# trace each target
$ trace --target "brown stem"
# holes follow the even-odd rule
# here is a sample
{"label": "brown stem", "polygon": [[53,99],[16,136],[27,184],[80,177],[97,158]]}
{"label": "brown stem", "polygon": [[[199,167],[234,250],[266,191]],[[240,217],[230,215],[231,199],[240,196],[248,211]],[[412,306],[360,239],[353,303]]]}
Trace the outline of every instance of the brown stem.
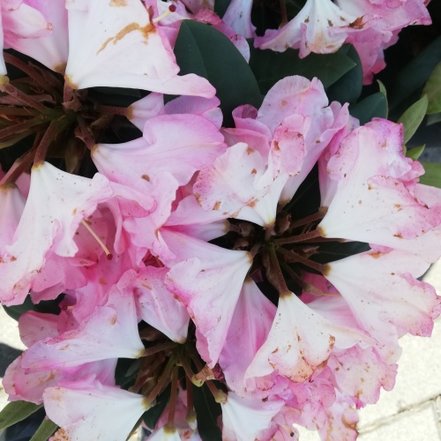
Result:
{"label": "brown stem", "polygon": [[292,223],[291,222],[290,228],[295,228],[315,222],[320,220],[323,219],[324,215],[326,214],[325,209],[320,209],[320,210],[310,215],[300,219]]}
{"label": "brown stem", "polygon": [[268,258],[268,264],[266,268],[266,273],[267,277],[270,282],[278,291],[280,296],[286,295],[291,293],[287,285],[277,257],[275,246],[271,246],[267,254]]}
{"label": "brown stem", "polygon": [[26,94],[19,89],[14,86],[10,83],[8,83],[1,88],[1,91],[8,94],[9,96],[13,97],[18,101],[39,111],[40,112],[44,113],[46,109],[42,104],[35,100],[30,96]]}
{"label": "brown stem", "polygon": [[0,186],[9,184],[15,182],[22,173],[29,169],[32,163],[35,152],[34,150],[29,150],[15,161],[11,167],[8,171],[3,177],[0,181]]}
{"label": "brown stem", "polygon": [[323,274],[325,271],[325,267],[321,264],[313,261],[297,253],[293,250],[286,250],[281,248],[277,251],[284,257],[287,262],[294,263],[298,263],[302,264]]}
{"label": "brown stem", "polygon": [[313,239],[321,237],[321,235],[320,230],[316,229],[309,232],[304,233],[284,238],[275,239],[274,242],[278,245],[283,245],[304,242]]}

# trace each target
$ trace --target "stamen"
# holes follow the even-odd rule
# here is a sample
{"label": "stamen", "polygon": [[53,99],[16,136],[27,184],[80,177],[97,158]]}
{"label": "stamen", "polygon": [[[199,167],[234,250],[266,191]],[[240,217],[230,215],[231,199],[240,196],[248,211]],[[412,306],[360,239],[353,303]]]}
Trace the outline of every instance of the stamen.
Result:
{"label": "stamen", "polygon": [[319,263],[313,261],[292,250],[286,250],[282,248],[278,248],[278,252],[283,255],[286,261],[292,263],[299,263],[304,265],[314,270],[324,274],[325,270],[325,266]]}
{"label": "stamen", "polygon": [[169,401],[169,405],[168,418],[166,426],[170,428],[174,426],[174,420],[178,395],[178,377],[177,375],[178,371],[176,367],[172,372],[171,381],[171,389]]}
{"label": "stamen", "polygon": [[86,221],[82,220],[81,223],[94,238],[103,250],[106,255],[108,258],[112,258],[112,254],[108,248],[95,232],[91,227]]}
{"label": "stamen", "polygon": [[274,246],[270,246],[269,252],[264,254],[263,259],[267,261],[265,267],[266,271],[266,275],[269,282],[277,289],[280,296],[291,294],[291,292],[287,285],[282,271],[277,257],[276,250]]}
{"label": "stamen", "polygon": [[301,234],[295,235],[289,237],[276,239],[274,241],[277,245],[281,245],[297,243],[302,242],[321,237],[321,233],[319,229],[315,229],[315,230]]}
{"label": "stamen", "polygon": [[169,5],[168,9],[162,13],[162,14],[155,18],[154,18],[151,20],[154,25],[158,24],[160,21],[167,17],[172,13],[176,11],[176,6],[172,4],[173,5]]}
{"label": "stamen", "polygon": [[327,208],[323,207],[318,211],[310,215],[300,219],[292,223],[291,223],[290,227],[292,228],[296,228],[314,222],[321,220],[322,220],[326,213],[327,209]]}

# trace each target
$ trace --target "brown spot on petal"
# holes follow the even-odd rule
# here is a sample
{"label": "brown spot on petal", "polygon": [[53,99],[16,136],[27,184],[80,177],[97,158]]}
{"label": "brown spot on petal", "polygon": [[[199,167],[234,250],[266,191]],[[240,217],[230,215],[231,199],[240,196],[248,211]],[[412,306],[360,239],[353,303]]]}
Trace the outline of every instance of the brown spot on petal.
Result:
{"label": "brown spot on petal", "polygon": [[335,337],[332,335],[330,335],[329,338],[329,344],[330,350],[332,350],[335,344]]}
{"label": "brown spot on petal", "polygon": [[115,325],[117,322],[117,316],[116,314],[112,316],[110,320],[110,323],[111,325]]}
{"label": "brown spot on petal", "polygon": [[364,26],[363,20],[363,16],[359,17],[355,20],[349,24],[350,27],[354,29],[362,29]]}
{"label": "brown spot on petal", "polygon": [[252,148],[248,146],[246,150],[246,154],[249,155],[250,155],[254,152],[254,148],[253,150]]}
{"label": "brown spot on petal", "polygon": [[111,0],[109,4],[110,6],[117,7],[122,7],[127,6],[127,1],[125,0]]}
{"label": "brown spot on petal", "polygon": [[376,252],[372,252],[368,254],[373,258],[376,259],[382,256],[383,253],[382,253],[378,251]]}
{"label": "brown spot on petal", "polygon": [[146,39],[148,38],[148,34],[155,31],[155,28],[153,24],[149,23],[145,26],[142,26],[138,23],[132,22],[119,31],[114,37],[110,37],[105,41],[97,52],[97,55],[106,48],[110,43],[115,44],[129,34],[135,31],[138,31],[142,33],[144,38]]}
{"label": "brown spot on petal", "polygon": [[254,175],[258,172],[257,171],[254,167],[251,171],[251,174]]}
{"label": "brown spot on petal", "polygon": [[60,428],[60,430],[59,428],[52,437],[51,440],[54,441],[70,441],[70,438],[66,431],[64,429]]}
{"label": "brown spot on petal", "polygon": [[145,174],[144,174],[140,177],[143,179],[149,182],[150,182],[150,178],[149,175]]}
{"label": "brown spot on petal", "polygon": [[219,210],[222,204],[221,201],[216,201],[213,206],[212,209],[213,210]]}
{"label": "brown spot on petal", "polygon": [[403,237],[401,233],[395,233],[393,236],[397,238],[402,239]]}

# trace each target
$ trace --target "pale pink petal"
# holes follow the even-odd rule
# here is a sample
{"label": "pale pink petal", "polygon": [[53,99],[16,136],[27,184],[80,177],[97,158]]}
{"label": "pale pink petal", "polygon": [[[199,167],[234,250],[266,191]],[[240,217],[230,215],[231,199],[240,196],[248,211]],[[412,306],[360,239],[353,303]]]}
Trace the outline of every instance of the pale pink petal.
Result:
{"label": "pale pink petal", "polygon": [[127,112],[127,117],[138,129],[142,131],[146,122],[151,118],[155,117],[164,112],[164,99],[162,94],[152,92],[143,98],[133,103],[128,107]]}
{"label": "pale pink petal", "polygon": [[25,367],[41,368],[68,367],[99,360],[119,358],[137,358],[143,355],[144,347],[138,333],[136,308],[133,297],[125,292],[125,286],[115,287],[109,295],[109,299],[104,306],[96,308],[90,318],[77,329],[65,332],[54,338],[49,338],[35,344],[25,353],[23,363]]}
{"label": "pale pink petal", "polygon": [[123,144],[98,144],[93,150],[92,156],[95,163],[100,171],[113,180],[138,187],[140,182],[149,180],[153,174],[159,174],[163,172],[171,173],[178,181],[180,185],[186,184],[190,179],[195,171],[211,163],[224,150],[223,137],[215,126],[205,118],[197,115],[184,114],[180,115],[162,115],[149,119],[144,126],[143,137]]}
{"label": "pale pink petal", "polygon": [[128,0],[117,5],[106,0],[97,0],[87,4],[86,10],[83,3],[78,7],[75,1],[68,3],[69,35],[69,55],[66,71],[66,78],[69,85],[74,88],[83,88],[99,86],[135,88],[176,95],[194,95],[208,98],[214,96],[215,90],[206,79],[193,74],[178,76],[179,69],[172,51],[166,39],[161,36],[160,26],[151,22],[148,11],[139,0]]}
{"label": "pale pink petal", "polygon": [[296,382],[305,381],[321,363],[327,360],[334,348],[347,348],[365,341],[364,335],[358,330],[332,323],[316,313],[299,299],[296,295],[291,293],[280,297],[277,312],[273,324],[266,341],[257,352],[255,357],[246,372],[246,377],[259,377],[276,372]]}
{"label": "pale pink petal", "polygon": [[402,150],[402,127],[386,120],[376,120],[354,131],[342,141],[340,148],[327,164],[328,175],[321,175],[321,179],[336,181],[337,185],[333,198],[329,204],[327,213],[319,227],[324,237],[342,238],[385,246],[421,255],[432,261],[439,256],[439,247],[433,245],[424,249],[415,246],[414,240],[441,224],[441,214],[438,208],[431,209],[419,201],[414,192],[414,181],[422,172],[421,164],[404,157]]}
{"label": "pale pink petal", "polygon": [[98,382],[87,382],[68,382],[63,386],[48,388],[44,394],[44,407],[49,418],[62,428],[67,438],[78,441],[86,441],[102,439],[108,441],[118,441],[125,440],[142,414],[149,408],[149,404],[145,402],[144,397],[115,387],[104,386]]}
{"label": "pale pink petal", "polygon": [[225,344],[219,359],[219,363],[223,372],[229,388],[239,394],[243,394],[245,391],[256,388],[251,379],[245,380],[245,373],[256,353],[266,339],[274,319],[276,308],[262,293],[257,286],[251,279],[247,279],[244,284],[231,322]]}
{"label": "pale pink petal", "polygon": [[301,137],[297,137],[292,143],[286,142],[287,134],[282,134],[279,140],[274,142],[267,158],[262,157],[259,152],[243,143],[236,144],[228,149],[226,153],[216,159],[212,168],[202,169],[194,186],[195,197],[204,209],[218,211],[221,215],[250,221],[259,225],[274,225],[277,206],[282,189],[289,177],[297,172],[300,164],[290,161],[283,161],[290,151],[302,150],[303,144]]}
{"label": "pale pink petal", "polygon": [[224,235],[228,232],[228,223],[223,215],[216,211],[212,210],[204,210],[197,201],[193,194],[181,200],[176,208],[170,215],[164,226],[202,240],[209,241]]}
{"label": "pale pink petal", "polygon": [[19,321],[19,327],[20,337],[23,343],[28,347],[29,347],[41,340],[48,338],[56,337],[59,333],[58,324],[59,320],[59,316],[54,314],[35,312],[37,311],[28,311],[20,316]]}
{"label": "pale pink petal", "polygon": [[251,265],[252,260],[247,252],[229,250],[170,231],[165,231],[164,237],[179,263],[173,266],[167,276],[166,282],[169,289],[174,292],[176,297],[186,306],[189,313],[196,326],[197,347],[200,354],[211,368],[216,364],[224,344],[245,277]]}
{"label": "pale pink petal", "polygon": [[13,241],[14,234],[19,223],[25,204],[25,200],[18,188],[14,185],[5,185],[0,187],[0,208],[1,206],[0,215],[0,260],[1,260],[5,247]]}
{"label": "pale pink petal", "polygon": [[392,251],[385,253],[370,251],[329,263],[325,276],[337,288],[348,304],[359,324],[371,335],[380,341],[392,341],[406,333],[425,336],[430,335],[433,327],[433,321],[440,313],[440,301],[435,292],[434,288],[426,283],[415,280],[429,268],[429,264],[424,260],[411,254],[399,251]]}
{"label": "pale pink petal", "polygon": [[246,38],[252,38],[255,34],[255,27],[252,23],[251,18],[251,12],[253,3],[252,0],[232,0],[229,5],[222,19],[228,25],[238,34],[243,36]]}
{"label": "pale pink petal", "polygon": [[187,337],[188,327],[190,318],[185,307],[179,302],[177,302],[172,292],[168,290],[164,282],[164,278],[169,269],[165,268],[146,267],[139,272],[134,283],[134,287],[137,303],[141,318],[147,323],[159,330],[172,340],[180,343],[184,343]]}
{"label": "pale pink petal", "polygon": [[37,404],[41,404],[43,400],[43,394],[46,388],[56,386],[63,381],[68,381],[95,378],[103,384],[111,386],[115,386],[115,371],[117,360],[103,360],[68,368],[39,369],[32,367],[23,367],[23,354],[7,367],[2,383],[10,401],[22,400],[29,401]]}
{"label": "pale pink petal", "polygon": [[267,125],[272,133],[280,125],[285,118],[294,114],[307,115],[315,115],[318,109],[322,109],[328,106],[329,102],[324,90],[323,84],[316,78],[309,80],[303,77],[295,76],[286,77],[276,83],[268,92],[265,97],[261,106],[258,111],[257,120]]}
{"label": "pale pink petal", "polygon": [[397,370],[397,364],[393,363],[389,364],[385,362],[374,348],[370,348],[362,349],[358,347],[354,347],[344,351],[340,354],[333,354],[328,361],[328,366],[333,372],[339,390],[344,394],[355,398],[358,406],[363,406],[369,403],[376,403],[380,396],[381,387],[389,391],[394,387]]}
{"label": "pale pink petal", "polygon": [[53,70],[59,72],[63,73],[67,61],[68,51],[68,37],[67,14],[64,0],[52,0],[50,3],[44,0],[33,0],[27,2],[43,16],[46,22],[45,27],[46,32],[37,38],[29,38],[24,35],[18,35],[11,44],[12,48],[33,58]]}
{"label": "pale pink petal", "polygon": [[6,304],[14,304],[21,303],[31,287],[33,281],[44,264],[45,256],[49,250],[63,257],[74,256],[78,249],[73,237],[82,220],[91,214],[95,210],[98,203],[110,197],[112,193],[107,180],[102,176],[98,174],[92,179],[66,173],[45,162],[33,166],[31,177],[31,187],[21,219],[14,236],[14,241],[2,255],[3,259],[0,263],[0,276],[2,283],[0,290],[0,299]]}
{"label": "pale pink petal", "polygon": [[231,392],[228,395],[225,403],[221,403],[223,428],[222,429],[222,437],[223,441],[245,441],[254,440],[258,437],[259,433],[267,429],[270,425],[271,420],[278,412],[284,404],[283,400],[262,402],[255,400],[251,397],[247,399],[242,398]]}
{"label": "pale pink petal", "polygon": [[294,18],[277,30],[267,30],[264,36],[255,38],[255,46],[261,49],[271,49],[275,51],[282,52],[289,48],[294,48],[299,49],[301,58],[306,57],[310,52],[319,53],[329,53],[336,52],[343,44],[350,29],[349,25],[356,20],[357,17],[347,13],[330,0],[307,0],[306,4]]}
{"label": "pale pink petal", "polygon": [[179,433],[175,428],[171,428],[161,427],[161,428],[155,431],[148,437],[148,441],[182,441],[182,439],[179,434]]}

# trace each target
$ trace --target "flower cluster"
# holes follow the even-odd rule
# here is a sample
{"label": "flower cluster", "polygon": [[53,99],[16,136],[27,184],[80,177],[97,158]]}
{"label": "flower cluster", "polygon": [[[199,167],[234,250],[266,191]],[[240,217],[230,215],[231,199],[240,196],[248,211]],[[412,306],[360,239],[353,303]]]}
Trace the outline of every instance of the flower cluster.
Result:
{"label": "flower cluster", "polygon": [[301,54],[333,52],[346,41],[352,43],[361,55],[366,80],[382,66],[382,52],[406,25],[431,21],[422,0],[379,1],[308,0],[295,17],[258,38],[251,20],[251,2],[232,0],[221,20],[207,1],[162,2],[134,0],[3,0],[0,7],[5,61],[0,62],[0,143],[17,154],[13,161],[5,158],[0,176],[0,302],[7,307],[30,306],[19,317],[20,336],[28,349],[8,367],[3,383],[10,399],[42,404],[48,417],[57,427],[51,439],[123,441],[140,425],[150,440],[286,441],[296,438],[295,423],[319,431],[324,441],[356,440],[357,409],[378,400],[381,388],[392,389],[400,351],[398,340],[405,333],[428,337],[440,310],[440,297],[420,278],[441,255],[441,190],[419,183],[424,167],[403,154],[403,126],[378,117],[363,125],[349,113],[348,105],[328,100],[322,81],[292,74],[274,83],[258,105],[243,103],[227,116],[213,84],[196,73],[181,74],[173,49],[184,21],[192,20],[212,27],[247,61],[251,51],[245,38],[254,37],[257,47],[279,51],[294,46]]}

